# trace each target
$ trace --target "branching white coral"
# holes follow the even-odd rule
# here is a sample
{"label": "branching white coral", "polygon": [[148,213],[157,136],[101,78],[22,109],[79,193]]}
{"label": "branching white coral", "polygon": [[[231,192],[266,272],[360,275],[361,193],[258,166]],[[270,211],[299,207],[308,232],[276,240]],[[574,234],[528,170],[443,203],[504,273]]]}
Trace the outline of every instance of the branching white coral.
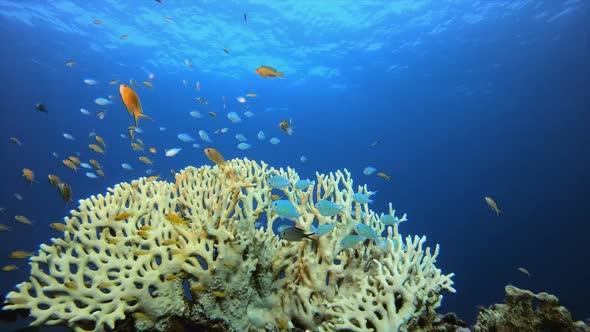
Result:
{"label": "branching white coral", "polygon": [[[415,318],[440,305],[442,289],[453,291],[451,275],[443,275],[434,265],[438,250],[423,249],[424,237],[407,237],[404,243],[397,228],[406,216],[397,219],[390,203],[389,214],[395,218],[394,226],[386,227],[368,205],[354,202],[353,193],[369,193],[365,185],[355,188],[347,170],[326,175],[317,174],[316,184],[302,191],[292,185],[300,178],[293,169],[274,169],[263,163],[235,159],[220,167],[189,167],[176,175],[175,183],[143,179],[117,185],[106,194],[81,200],[79,207],[66,219],[67,231],[50,245],[42,245],[38,253],[31,257],[31,277],[6,296],[7,309],[30,309],[34,325],[66,324],[79,330],[96,331],[111,328],[133,316],[136,329],[166,330],[174,319],[198,321],[223,321],[227,327],[236,330],[257,330],[267,327],[285,328],[292,326],[314,330],[337,330],[342,329],[388,331],[407,328]],[[311,233],[312,226],[337,225],[329,234],[310,240],[288,242],[280,239],[274,232],[279,217],[271,210],[272,194],[278,193],[292,203],[301,217],[293,225]],[[352,249],[340,250],[339,242],[359,223],[369,225],[378,235],[388,229],[385,241],[366,240]],[[343,212],[331,217],[322,216],[314,205],[323,198],[342,206]],[[291,186],[277,191],[268,185],[270,175],[280,175],[289,180]],[[256,229],[255,222],[263,222],[265,229]]]}

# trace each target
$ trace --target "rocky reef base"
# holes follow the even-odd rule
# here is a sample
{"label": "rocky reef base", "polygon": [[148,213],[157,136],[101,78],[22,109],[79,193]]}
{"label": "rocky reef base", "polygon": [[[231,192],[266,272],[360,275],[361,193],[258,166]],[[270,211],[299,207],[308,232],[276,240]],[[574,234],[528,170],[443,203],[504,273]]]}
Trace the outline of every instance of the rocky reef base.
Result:
{"label": "rocky reef base", "polygon": [[556,296],[543,292],[537,294],[509,285],[505,289],[506,295],[505,304],[494,304],[488,307],[480,307],[475,325],[470,327],[466,322],[460,319],[453,313],[421,318],[410,331],[415,332],[497,332],[590,332],[590,326],[581,321],[575,321],[568,310],[560,304]]}

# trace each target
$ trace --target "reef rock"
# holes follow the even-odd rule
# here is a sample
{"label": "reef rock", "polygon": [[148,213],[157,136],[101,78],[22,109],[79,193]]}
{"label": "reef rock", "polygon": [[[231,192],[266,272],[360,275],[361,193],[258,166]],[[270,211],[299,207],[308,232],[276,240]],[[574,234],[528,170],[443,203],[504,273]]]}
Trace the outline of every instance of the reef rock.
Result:
{"label": "reef rock", "polygon": [[499,332],[535,332],[540,331],[563,332],[589,332],[590,328],[580,321],[574,321],[570,313],[565,307],[561,306],[557,297],[551,294],[544,292],[535,294],[527,290],[520,289],[513,286],[509,285],[505,287],[506,295],[505,304],[495,304],[487,308],[480,308],[476,324],[473,328],[473,332],[488,332],[492,331]]}

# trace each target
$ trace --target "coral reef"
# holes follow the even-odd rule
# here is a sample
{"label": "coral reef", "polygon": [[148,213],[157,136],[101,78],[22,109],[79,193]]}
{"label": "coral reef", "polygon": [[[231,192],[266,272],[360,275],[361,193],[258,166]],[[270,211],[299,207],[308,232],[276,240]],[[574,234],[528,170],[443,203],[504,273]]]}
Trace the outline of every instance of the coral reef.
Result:
{"label": "coral reef", "polygon": [[[293,185],[300,178],[293,169],[277,169],[245,159],[235,159],[219,166],[189,167],[177,174],[175,183],[143,178],[108,189],[108,193],[80,200],[78,208],[65,218],[66,228],[62,238],[53,238],[50,244],[43,244],[30,261],[31,271],[29,279],[7,295],[5,310],[28,309],[34,320],[31,325],[65,324],[79,331],[102,331],[132,324],[137,331],[169,331],[186,322],[217,330],[249,331],[289,329],[375,331],[409,330],[424,315],[431,315],[441,302],[443,290],[454,292],[451,274],[445,275],[434,266],[439,251],[438,244],[433,251],[424,247],[426,237],[403,237],[398,233],[399,221],[390,203],[389,216],[398,222],[387,227],[368,205],[355,202],[353,193],[370,194],[365,185],[353,189],[353,181],[347,171],[316,175],[316,183],[301,191]],[[275,233],[279,224],[290,224],[312,234],[313,227],[329,224],[337,225],[329,234],[293,242],[282,239]],[[359,224],[367,225],[378,235],[386,233],[385,237],[367,239],[350,248],[343,249],[340,243]],[[280,219],[271,206],[273,194],[279,194],[294,205],[299,216],[295,222]],[[325,217],[314,205],[321,200],[329,200],[342,208],[341,213]],[[290,185],[277,190],[267,183],[271,175],[279,175],[288,180]]]}
{"label": "coral reef", "polygon": [[590,332],[590,328],[580,321],[573,321],[571,315],[565,307],[561,306],[557,297],[553,295],[543,292],[535,294],[527,290],[520,289],[513,286],[509,285],[505,287],[506,297],[505,304],[495,304],[487,308],[480,308],[476,324],[473,328],[473,332],[485,332],[489,331],[506,332],[518,331],[523,332],[549,331],[556,332]]}

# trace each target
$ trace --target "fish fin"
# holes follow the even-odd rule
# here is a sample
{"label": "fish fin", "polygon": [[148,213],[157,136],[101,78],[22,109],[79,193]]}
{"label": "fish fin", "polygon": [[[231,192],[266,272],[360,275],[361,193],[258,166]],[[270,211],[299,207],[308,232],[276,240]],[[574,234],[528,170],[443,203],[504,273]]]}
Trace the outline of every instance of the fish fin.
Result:
{"label": "fish fin", "polygon": [[145,114],[141,113],[134,113],[134,117],[135,125],[136,129],[138,126],[138,120],[141,118],[146,118],[151,120],[151,117]]}

